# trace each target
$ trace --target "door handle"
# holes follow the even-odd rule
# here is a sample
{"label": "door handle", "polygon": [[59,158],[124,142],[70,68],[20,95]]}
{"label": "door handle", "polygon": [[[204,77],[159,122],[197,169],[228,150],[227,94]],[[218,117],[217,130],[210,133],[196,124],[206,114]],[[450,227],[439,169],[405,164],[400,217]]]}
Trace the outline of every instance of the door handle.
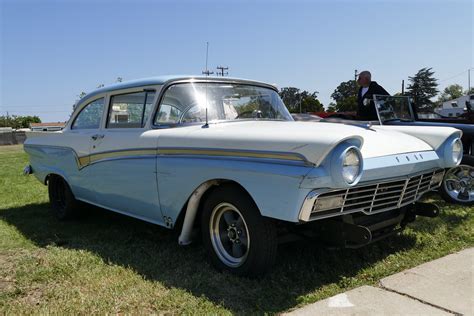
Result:
{"label": "door handle", "polygon": [[102,134],[96,134],[90,137],[94,140],[94,141],[100,139],[104,138],[104,135]]}

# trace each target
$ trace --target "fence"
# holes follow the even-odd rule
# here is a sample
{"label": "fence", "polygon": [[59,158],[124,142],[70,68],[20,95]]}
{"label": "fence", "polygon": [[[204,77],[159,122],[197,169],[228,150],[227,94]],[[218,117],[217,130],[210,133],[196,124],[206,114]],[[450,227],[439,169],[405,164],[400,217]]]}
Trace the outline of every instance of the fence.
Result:
{"label": "fence", "polygon": [[0,145],[8,145],[23,144],[26,139],[26,133],[23,131],[15,131],[6,129],[2,129],[1,131],[0,129]]}

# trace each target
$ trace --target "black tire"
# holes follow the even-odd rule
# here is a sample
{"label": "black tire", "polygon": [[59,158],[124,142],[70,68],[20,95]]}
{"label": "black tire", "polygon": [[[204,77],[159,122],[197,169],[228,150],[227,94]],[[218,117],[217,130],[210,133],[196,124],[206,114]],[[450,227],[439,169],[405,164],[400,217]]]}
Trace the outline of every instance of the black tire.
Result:
{"label": "black tire", "polygon": [[[275,224],[271,219],[261,216],[255,203],[246,191],[235,185],[223,185],[216,188],[208,197],[203,205],[201,225],[202,229],[203,245],[208,253],[211,264],[220,271],[226,271],[240,276],[255,277],[262,276],[275,262],[277,250],[277,234]],[[234,246],[241,249],[242,256],[233,254]],[[228,216],[236,222],[234,228],[227,220]],[[211,234],[211,227],[215,227],[219,232],[214,229]],[[231,260],[240,260],[240,263],[235,263]],[[227,233],[221,234],[222,230]]]}
{"label": "black tire", "polygon": [[467,189],[468,191],[467,195],[456,195],[454,190],[448,179],[451,178],[453,173],[459,173],[455,171],[459,169],[464,170],[464,176],[458,176],[458,180],[462,178],[465,183],[473,182],[474,167],[467,165],[460,165],[450,169],[446,171],[446,174],[439,190],[440,195],[446,202],[460,205],[469,206],[474,205],[474,200],[472,200],[472,190]]}
{"label": "black tire", "polygon": [[75,198],[69,186],[65,180],[61,177],[56,175],[51,175],[48,181],[48,188],[49,198],[51,206],[53,213],[57,219],[62,220],[67,220],[71,219],[76,218],[78,214],[79,202]]}

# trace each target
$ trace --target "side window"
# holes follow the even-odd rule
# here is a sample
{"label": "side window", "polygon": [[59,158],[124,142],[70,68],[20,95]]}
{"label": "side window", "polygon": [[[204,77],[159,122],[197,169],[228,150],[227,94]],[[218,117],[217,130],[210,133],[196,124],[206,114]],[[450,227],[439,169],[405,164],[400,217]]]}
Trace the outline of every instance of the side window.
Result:
{"label": "side window", "polygon": [[111,98],[108,117],[107,128],[140,128],[144,126],[152,111],[155,92],[153,91],[145,91],[139,92],[111,96]]}
{"label": "side window", "polygon": [[77,116],[72,125],[72,129],[99,129],[101,120],[104,110],[104,98],[93,101],[85,106]]}
{"label": "side window", "polygon": [[167,125],[168,124],[174,124],[178,123],[182,113],[180,109],[176,106],[164,103],[162,103],[156,116],[154,124],[156,125],[163,124]]}

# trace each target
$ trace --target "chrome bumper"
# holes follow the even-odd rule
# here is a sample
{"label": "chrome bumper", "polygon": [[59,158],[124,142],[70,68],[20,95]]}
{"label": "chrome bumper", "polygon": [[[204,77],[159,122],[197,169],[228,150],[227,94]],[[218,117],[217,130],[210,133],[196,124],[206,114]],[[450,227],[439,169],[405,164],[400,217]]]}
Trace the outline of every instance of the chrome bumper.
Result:
{"label": "chrome bumper", "polygon": [[417,201],[424,194],[440,186],[444,175],[444,169],[437,169],[432,171],[400,178],[390,179],[390,180],[365,183],[347,189],[337,190],[315,190],[310,192],[305,199],[300,211],[299,220],[304,222],[348,214],[358,212],[362,212],[367,215],[375,214],[399,208]]}

